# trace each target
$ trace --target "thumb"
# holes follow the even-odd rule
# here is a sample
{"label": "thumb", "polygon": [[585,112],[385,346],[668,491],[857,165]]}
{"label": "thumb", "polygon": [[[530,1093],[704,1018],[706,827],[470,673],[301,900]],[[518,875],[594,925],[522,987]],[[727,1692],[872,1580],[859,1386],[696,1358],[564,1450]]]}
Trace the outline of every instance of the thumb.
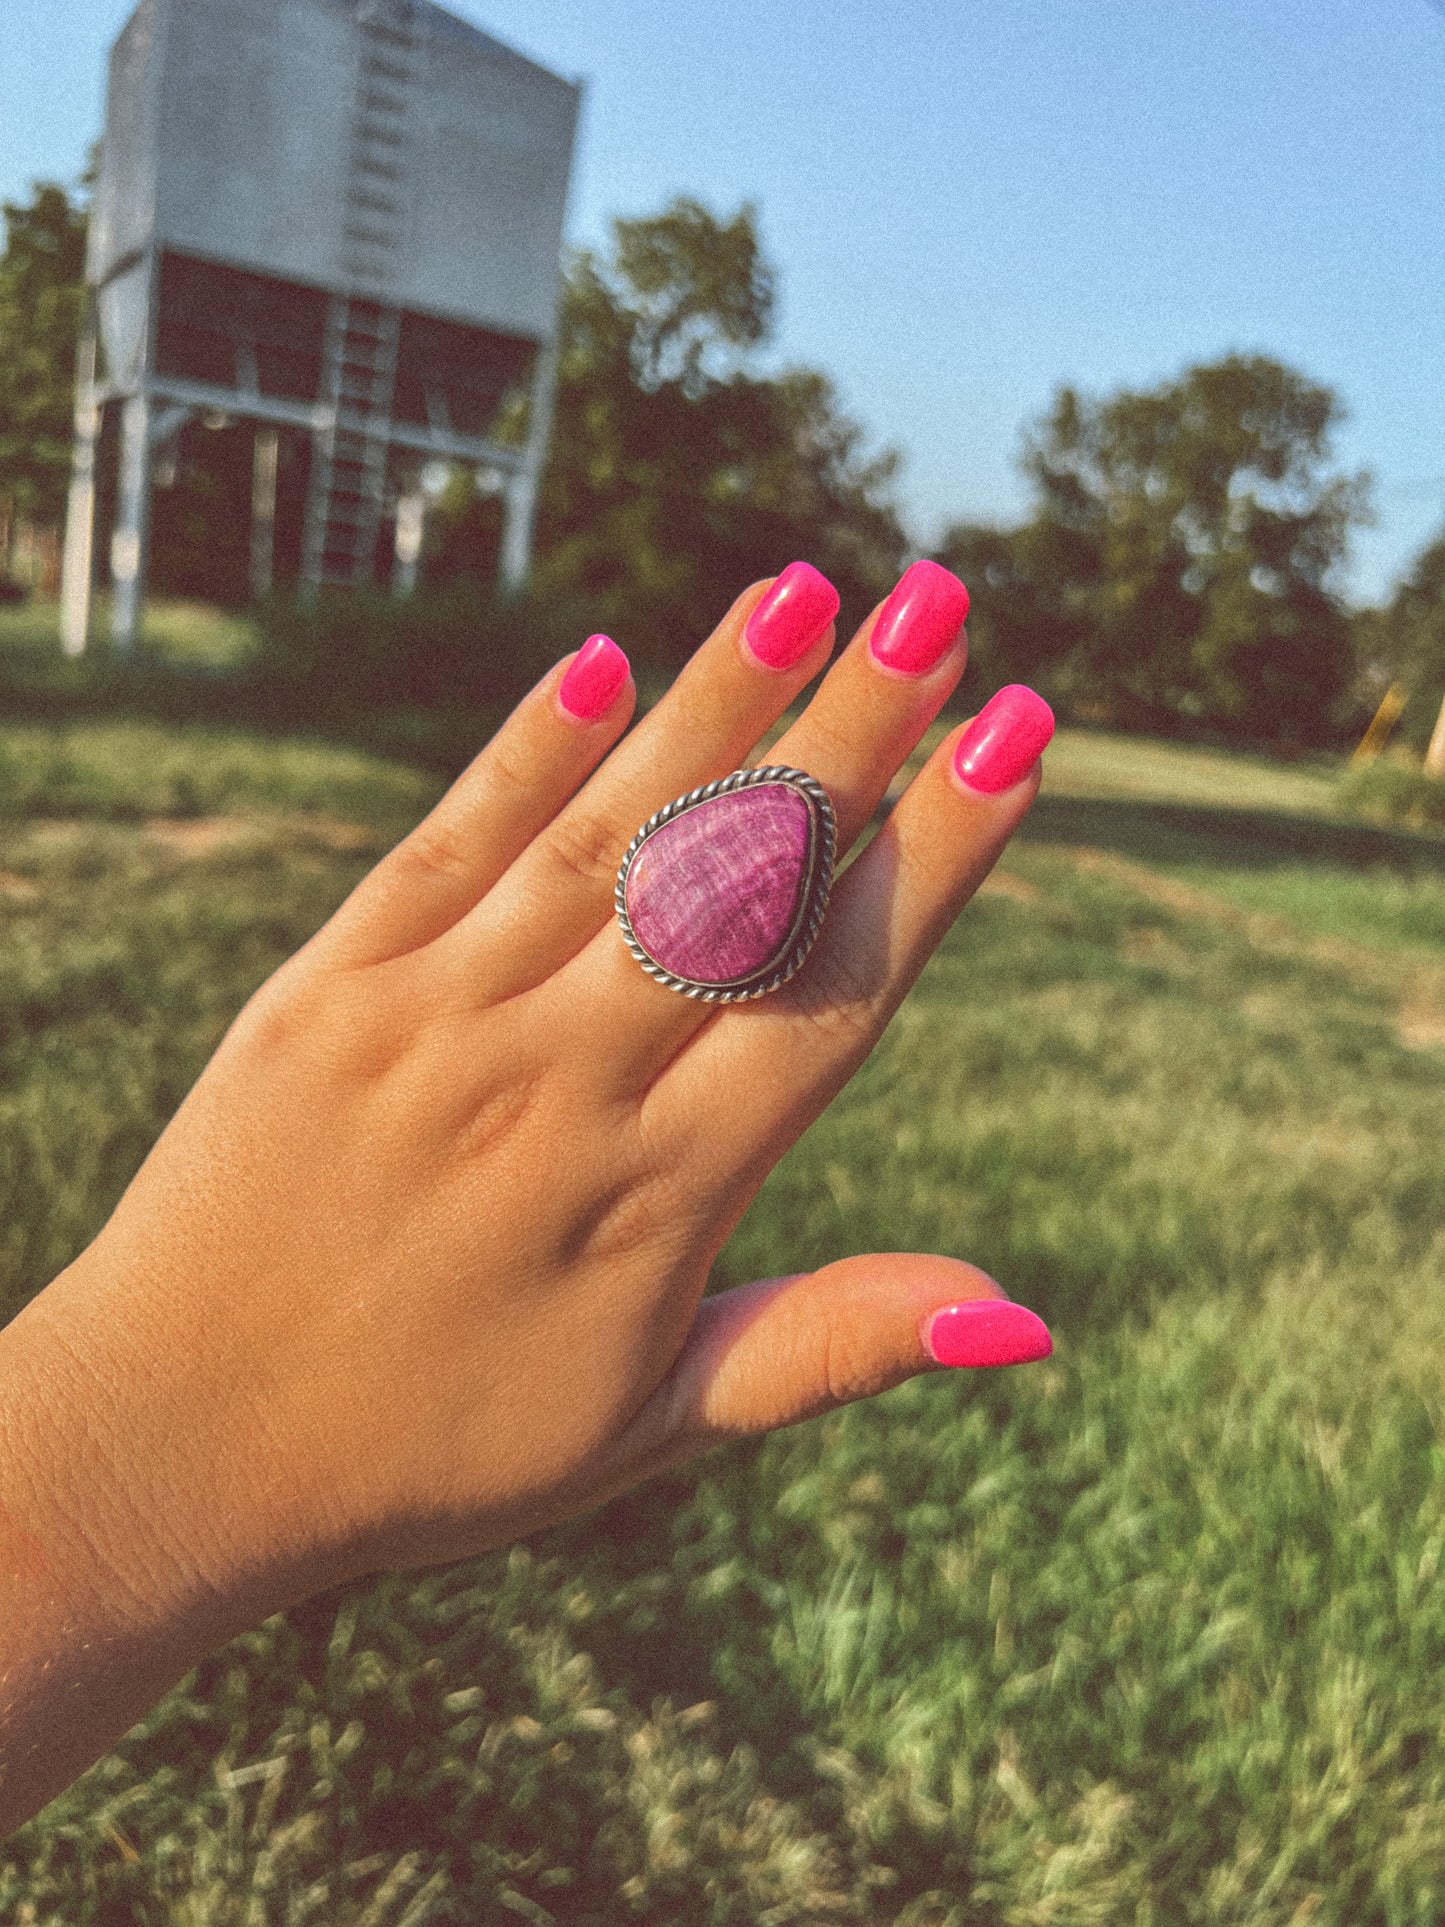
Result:
{"label": "thumb", "polygon": [[944,1365],[1003,1365],[1041,1359],[1053,1350],[1048,1329],[1033,1312],[1011,1302],[984,1272],[959,1260],[914,1254],[877,1254],[847,1258],[800,1276],[763,1280],[702,1301],[686,1345],[653,1400],[659,1468],[729,1440],[765,1433],[886,1390],[922,1372]]}

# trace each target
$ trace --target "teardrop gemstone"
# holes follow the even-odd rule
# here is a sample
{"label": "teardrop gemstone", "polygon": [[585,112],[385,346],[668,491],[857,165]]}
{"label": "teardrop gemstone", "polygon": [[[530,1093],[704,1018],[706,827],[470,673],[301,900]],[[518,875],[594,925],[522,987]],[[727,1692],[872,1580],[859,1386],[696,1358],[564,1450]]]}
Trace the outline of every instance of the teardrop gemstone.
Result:
{"label": "teardrop gemstone", "polygon": [[716,796],[675,816],[642,843],[627,871],[623,897],[634,936],[655,963],[676,976],[711,986],[734,984],[761,974],[785,954],[793,941],[810,875],[813,845],[812,811],[806,797],[788,783],[766,783]]}

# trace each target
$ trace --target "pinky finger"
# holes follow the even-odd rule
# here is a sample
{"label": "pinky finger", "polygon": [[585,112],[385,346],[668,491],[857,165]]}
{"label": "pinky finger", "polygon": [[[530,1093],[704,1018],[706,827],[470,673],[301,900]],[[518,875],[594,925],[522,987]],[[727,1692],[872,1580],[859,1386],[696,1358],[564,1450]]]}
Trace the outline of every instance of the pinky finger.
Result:
{"label": "pinky finger", "polygon": [[630,722],[636,694],[626,655],[609,637],[598,635],[547,673],[424,820],[369,873],[327,926],[326,941],[349,963],[376,963],[416,950],[445,933],[479,902],[603,760]]}

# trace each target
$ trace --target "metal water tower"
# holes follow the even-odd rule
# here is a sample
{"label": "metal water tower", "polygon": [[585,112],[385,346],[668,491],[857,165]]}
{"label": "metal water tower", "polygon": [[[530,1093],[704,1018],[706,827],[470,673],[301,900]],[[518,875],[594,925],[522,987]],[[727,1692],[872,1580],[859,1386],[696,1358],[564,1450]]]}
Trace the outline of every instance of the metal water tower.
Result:
{"label": "metal water tower", "polygon": [[[415,473],[434,458],[490,471],[505,495],[501,579],[515,587],[527,570],[536,489],[552,413],[560,243],[580,90],[427,0],[142,0],[112,48],[101,169],[93,206],[88,257],[89,323],[82,343],[62,594],[65,648],[79,654],[87,637],[100,431],[107,409],[120,417],[111,564],[114,640],[132,642],[144,593],[153,460],[194,417],[255,423],[251,579],[257,592],[270,586],[278,434],[303,430],[309,446],[299,569],[303,590],[372,580],[383,518],[396,517],[394,583],[413,580],[423,506]],[[520,392],[531,395],[525,446],[494,438],[499,407]]]}

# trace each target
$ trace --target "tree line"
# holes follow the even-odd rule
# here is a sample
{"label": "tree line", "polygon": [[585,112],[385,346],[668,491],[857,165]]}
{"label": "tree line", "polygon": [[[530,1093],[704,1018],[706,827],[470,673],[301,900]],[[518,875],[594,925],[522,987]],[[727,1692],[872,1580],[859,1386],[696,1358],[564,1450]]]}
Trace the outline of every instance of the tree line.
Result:
{"label": "tree line", "polygon": [[[1370,518],[1368,478],[1339,470],[1331,446],[1344,411],[1334,391],[1267,355],[1231,354],[1152,387],[1092,398],[1063,386],[1024,438],[1029,511],[1012,525],[955,524],[934,553],[971,583],[975,691],[1013,679],[1033,681],[1068,715],[1130,728],[1302,746],[1349,740],[1391,679],[1417,691],[1406,725],[1427,731],[1445,678],[1445,532],[1423,553],[1384,608],[1352,612],[1340,589],[1351,534]],[[820,371],[763,367],[774,324],[776,278],[749,206],[726,219],[682,198],[650,218],[615,220],[608,249],[576,251],[565,272],[556,424],[539,507],[533,597],[578,602],[661,663],[675,662],[715,614],[720,594],[804,554],[835,580],[854,619],[885,593],[911,551],[896,501],[897,454],[875,450]],[[5,205],[6,247],[0,262],[0,571],[17,522],[59,522],[68,474],[72,372],[84,255],[85,207],[56,184],[38,184],[29,203]],[[460,478],[438,503],[429,540],[428,579],[489,581],[495,567],[496,508]],[[193,544],[190,570],[219,567],[215,541]]]}

